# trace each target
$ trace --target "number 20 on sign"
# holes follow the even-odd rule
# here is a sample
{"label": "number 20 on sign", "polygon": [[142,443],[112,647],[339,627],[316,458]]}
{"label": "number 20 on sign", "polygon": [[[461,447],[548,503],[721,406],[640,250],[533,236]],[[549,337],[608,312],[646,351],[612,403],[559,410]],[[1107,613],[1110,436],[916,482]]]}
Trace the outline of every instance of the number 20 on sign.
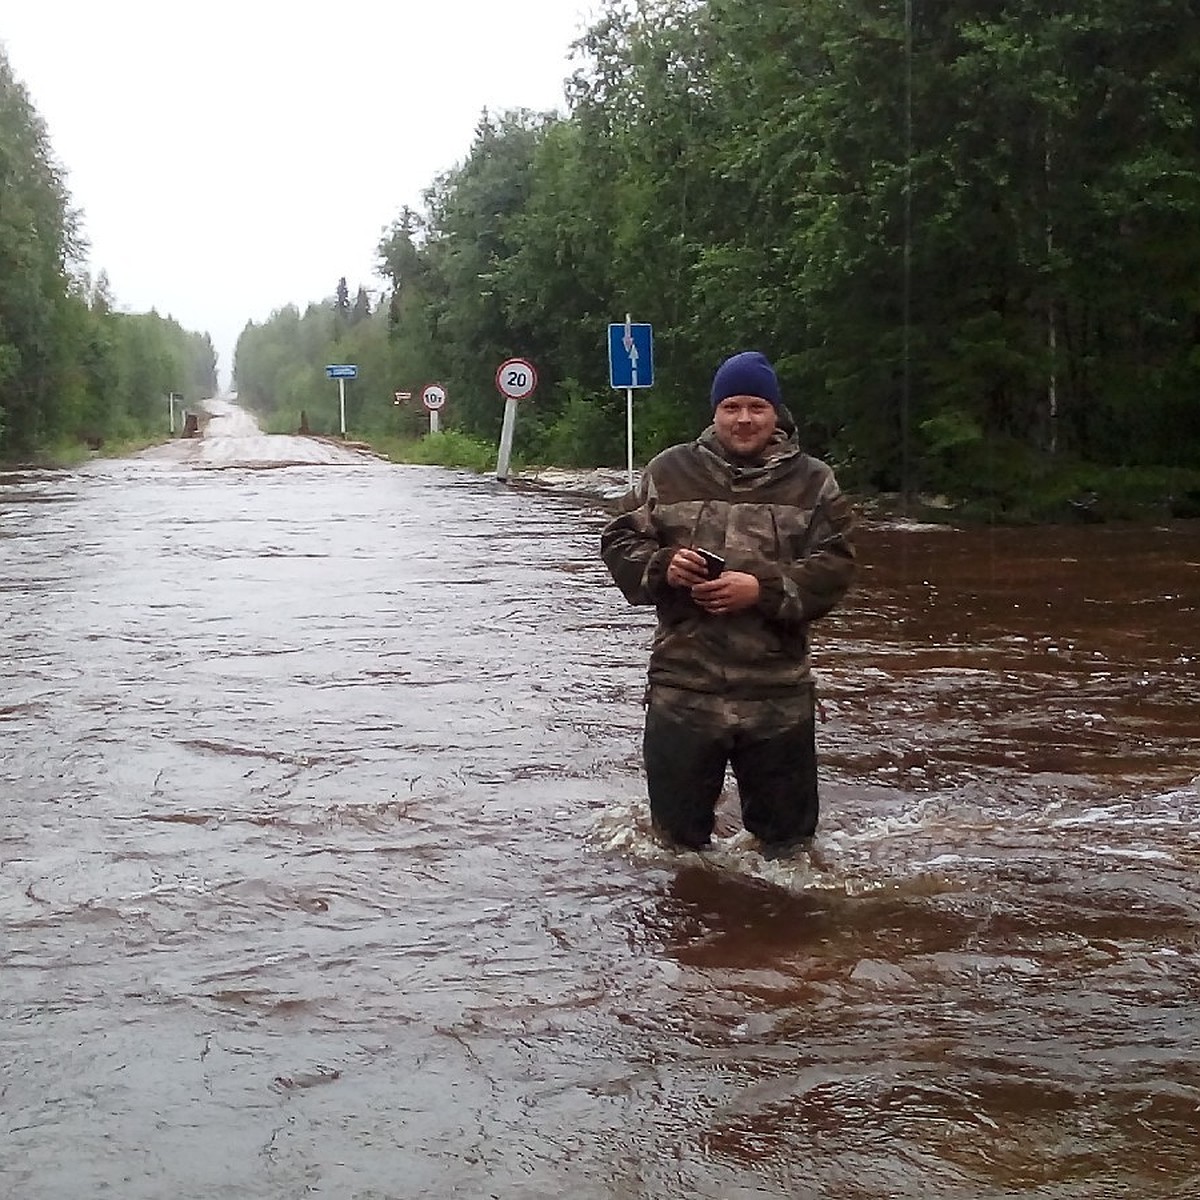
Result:
{"label": "number 20 on sign", "polygon": [[537,372],[532,363],[522,358],[514,358],[503,361],[497,370],[495,380],[498,391],[504,396],[506,401],[499,448],[496,475],[498,480],[504,480],[508,477],[516,415],[517,402],[532,395],[537,385]]}
{"label": "number 20 on sign", "polygon": [[497,389],[508,399],[518,400],[527,398],[535,391],[537,384],[537,371],[527,359],[515,358],[504,361],[498,369],[496,375]]}

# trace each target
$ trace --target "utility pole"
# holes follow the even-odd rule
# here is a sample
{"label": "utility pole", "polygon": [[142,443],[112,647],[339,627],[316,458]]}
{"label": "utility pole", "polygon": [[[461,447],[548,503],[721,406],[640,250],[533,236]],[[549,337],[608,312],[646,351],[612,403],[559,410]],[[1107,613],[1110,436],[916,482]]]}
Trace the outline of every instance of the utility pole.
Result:
{"label": "utility pole", "polygon": [[903,315],[902,380],[900,414],[901,452],[901,485],[902,507],[905,514],[909,512],[911,501],[910,446],[911,359],[911,325],[912,293],[911,278],[912,250],[912,165],[913,143],[912,79],[913,27],[913,11],[912,0],[905,0],[905,161],[903,207]]}

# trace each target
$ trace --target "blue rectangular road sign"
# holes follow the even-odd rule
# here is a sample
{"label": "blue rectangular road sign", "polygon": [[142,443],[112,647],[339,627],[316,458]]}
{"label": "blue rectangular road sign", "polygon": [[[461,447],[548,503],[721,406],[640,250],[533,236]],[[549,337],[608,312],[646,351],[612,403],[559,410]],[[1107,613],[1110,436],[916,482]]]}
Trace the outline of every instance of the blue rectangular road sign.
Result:
{"label": "blue rectangular road sign", "polygon": [[643,388],[653,386],[653,347],[652,326],[648,324],[633,324],[615,323],[609,325],[609,346],[610,386],[615,389]]}
{"label": "blue rectangular road sign", "polygon": [[327,365],[325,369],[328,378],[334,379],[343,378],[356,378],[357,370],[357,365]]}

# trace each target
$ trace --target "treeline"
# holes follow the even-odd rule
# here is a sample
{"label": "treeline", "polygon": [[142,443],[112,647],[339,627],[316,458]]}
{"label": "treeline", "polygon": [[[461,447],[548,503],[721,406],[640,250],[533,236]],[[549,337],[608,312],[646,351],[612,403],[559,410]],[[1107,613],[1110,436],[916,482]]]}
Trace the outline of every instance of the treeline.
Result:
{"label": "treeline", "polygon": [[[303,314],[292,304],[279,309],[263,324],[248,323],[238,340],[235,358],[235,381],[239,402],[255,409],[271,432],[295,432],[302,423],[315,434],[338,434],[341,421],[338,384],[326,377],[326,365],[350,362],[358,367],[358,377],[345,385],[346,426],[349,434],[416,436],[422,426],[419,391],[433,379],[421,373],[432,368],[432,356],[426,353],[415,359],[393,335],[386,309],[360,285],[353,300],[343,277],[329,299],[308,304]],[[395,391],[413,391],[417,403],[395,404]]]}
{"label": "treeline", "polygon": [[167,431],[167,393],[174,391],[192,402],[216,394],[216,355],[209,336],[186,331],[170,317],[116,312],[104,273],[92,281],[83,269],[84,247],[62,172],[54,157],[45,127],[0,47],[0,461],[18,461],[61,452],[70,455],[79,444],[148,437]]}
{"label": "treeline", "polygon": [[365,434],[399,419],[391,394],[436,378],[449,390],[444,423],[493,439],[502,419],[492,373],[511,354],[533,358],[542,378],[535,400],[522,404],[517,450],[547,462],[620,465],[624,456],[624,395],[608,390],[606,326],[628,313],[655,326],[656,387],[637,397],[637,458],[696,431],[706,418],[710,372],[727,352],[755,346],[773,357],[808,446],[833,460],[853,487],[968,490],[1000,477],[1009,487],[1069,464],[1200,466],[1200,14],[1193,0],[1027,0],[1002,6],[983,0],[627,0],[611,3],[581,39],[565,117],[516,112],[483,117],[466,160],[430,185],[422,213],[403,211],[379,247],[389,293],[377,307],[336,302],[282,313],[243,334],[235,367],[244,398],[270,409],[337,407],[322,364],[358,360],[361,378],[348,387]]}

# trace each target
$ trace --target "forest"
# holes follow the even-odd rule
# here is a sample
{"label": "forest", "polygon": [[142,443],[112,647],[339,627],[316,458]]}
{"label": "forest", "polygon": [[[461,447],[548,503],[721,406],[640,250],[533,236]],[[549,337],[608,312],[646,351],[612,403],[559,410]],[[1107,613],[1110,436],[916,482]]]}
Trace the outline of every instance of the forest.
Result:
{"label": "forest", "polygon": [[[272,428],[338,432],[338,397],[324,364],[356,363],[345,397],[348,434],[365,439],[418,438],[429,425],[418,395],[432,381],[447,389],[441,429],[495,447],[503,412],[494,371],[509,356],[531,358],[540,373],[536,395],[521,405],[514,450],[523,462],[583,466],[625,463],[625,394],[608,386],[607,328],[627,315],[654,328],[655,383],[634,398],[637,462],[704,427],[711,371],[728,352],[757,347],[773,359],[805,447],[834,464],[845,486],[866,493],[950,495],[996,517],[1084,508],[1097,493],[1152,499],[1177,516],[1200,510],[1200,8],[1190,0],[832,0],[607,0],[577,43],[563,112],[485,111],[463,158],[427,185],[419,211],[403,206],[378,241],[378,281],[337,281],[332,295],[282,307],[241,333],[234,366],[237,393]],[[1,366],[10,439],[43,432],[28,416],[65,385],[73,421],[97,388],[80,366],[104,304],[70,283],[53,303],[18,316],[62,325],[64,379],[42,373],[7,400],[15,366]],[[41,262],[45,289],[71,240],[68,221],[61,244]],[[0,300],[0,346],[12,338],[8,287]],[[111,322],[102,341],[119,363]]]}
{"label": "forest", "polygon": [[214,394],[217,384],[215,352],[208,335],[186,331],[169,316],[118,311],[105,273],[92,279],[84,266],[87,248],[45,125],[0,47],[0,462],[72,461],[82,449],[165,436],[169,432],[171,392],[192,404]]}
{"label": "forest", "polygon": [[424,414],[393,396],[436,379],[449,393],[441,424],[495,443],[504,407],[493,384],[497,364],[516,354],[536,363],[541,385],[520,411],[516,450],[531,461],[584,465],[624,462],[624,395],[608,388],[607,326],[628,314],[654,326],[655,386],[636,395],[637,460],[704,426],[710,373],[725,354],[753,346],[773,358],[806,447],[832,462],[850,487],[975,496],[993,512],[1015,511],[1032,491],[1057,504],[1101,486],[1169,492],[1180,511],[1195,501],[1200,451],[1200,16],[1194,0],[1018,0],[627,0],[611,3],[579,41],[566,114],[485,113],[465,159],[428,185],[422,211],[400,210],[378,249],[386,289],[375,304],[363,286],[246,328],[236,349],[240,396],[286,424],[303,408],[332,428],[337,404],[322,363],[358,362],[359,377],[347,390],[348,422],[363,436],[419,431]]}

